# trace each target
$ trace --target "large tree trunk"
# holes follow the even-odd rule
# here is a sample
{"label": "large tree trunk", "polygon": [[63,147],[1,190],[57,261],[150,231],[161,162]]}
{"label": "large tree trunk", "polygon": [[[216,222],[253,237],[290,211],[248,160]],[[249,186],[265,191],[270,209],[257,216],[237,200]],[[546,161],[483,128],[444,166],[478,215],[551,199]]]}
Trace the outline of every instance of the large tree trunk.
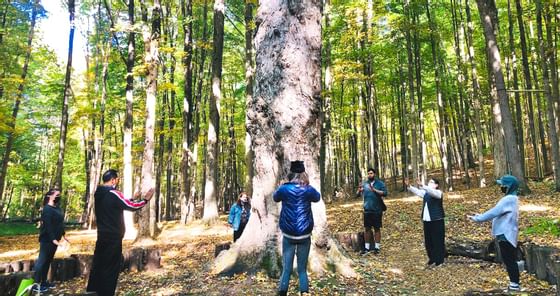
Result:
{"label": "large tree trunk", "polygon": [[[133,71],[135,62],[135,35],[134,26],[135,22],[134,18],[135,4],[135,0],[128,0],[128,16],[129,20],[128,29],[128,49],[126,63],[127,72],[126,81],[126,106],[123,136],[123,192],[126,197],[131,197],[133,194],[133,175],[132,152],[133,118],[134,84],[134,75]],[[133,213],[129,211],[125,211],[124,214],[126,232],[125,233],[125,239],[135,239],[137,234],[137,230],[134,225]]]}
{"label": "large tree trunk", "polygon": [[497,94],[499,105],[499,111],[495,115],[503,130],[502,136],[504,137],[506,160],[513,175],[518,178],[520,185],[520,192],[523,194],[529,193],[529,188],[526,182],[521,162],[522,160],[517,145],[514,128],[507,95],[505,88],[505,84],[501,65],[500,54],[494,30],[493,18],[490,15],[490,10],[489,3],[485,0],[477,0],[477,3],[486,41],[486,46],[489,56],[492,73],[495,79]]}
{"label": "large tree trunk", "polygon": [[[146,79],[146,111],[145,132],[144,149],[142,161],[141,188],[142,194],[146,194],[151,189],[155,187],[154,170],[154,158],[155,134],[157,82],[158,75],[159,43],[161,28],[160,24],[161,20],[161,8],[159,0],[155,0],[152,9],[152,14],[151,31],[147,26],[147,11],[142,1],[143,19],[144,25],[143,32],[143,36],[145,47],[145,55],[144,60],[147,68]],[[156,233],[156,199],[151,199],[148,205],[141,210],[140,214],[138,235],[137,240],[144,238],[155,237]]]}
{"label": "large tree trunk", "polygon": [[218,160],[219,148],[220,120],[221,83],[223,51],[224,27],[224,19],[225,7],[224,0],[215,0],[214,5],[214,25],[213,42],[211,95],[209,102],[209,116],[207,140],[207,151],[205,188],[203,217],[202,219],[208,223],[212,223],[218,219],[218,208],[217,204],[218,198],[218,170],[219,164]]}
{"label": "large tree trunk", "polygon": [[68,0],[68,7],[70,26],[69,40],[67,62],[63,98],[61,123],[60,127],[59,150],[54,182],[53,187],[61,189],[62,187],[62,176],[63,170],[65,149],[68,125],[68,101],[71,94],[70,82],[71,78],[72,62],[73,46],[75,27],[74,21],[75,5],[75,0]]}
{"label": "large tree trunk", "polygon": [[39,4],[39,0],[35,0],[32,7],[31,22],[27,40],[27,44],[25,58],[21,76],[20,77],[20,84],[19,84],[10,120],[5,124],[9,127],[8,131],[7,140],[0,168],[0,202],[4,194],[5,183],[6,179],[8,163],[10,159],[10,155],[16,135],[15,131],[18,112],[19,112],[19,107],[24,95],[23,93],[26,81],[29,63],[31,58],[32,44],[36,22],[37,11]]}
{"label": "large tree trunk", "polygon": [[[281,237],[278,227],[279,205],[272,201],[272,194],[288,171],[289,161],[298,159],[304,161],[311,185],[320,190],[319,164],[321,89],[321,2],[317,0],[291,1],[261,1],[257,18],[256,51],[256,81],[255,94],[247,109],[249,119],[248,130],[252,138],[252,144],[255,154],[255,175],[253,179],[253,213],[241,238],[227,251],[222,252],[215,261],[212,272],[219,274],[266,269],[269,275],[278,276],[280,271],[280,261],[278,255],[281,242]],[[327,264],[334,266],[345,275],[351,275],[355,272],[349,268],[348,260],[340,253],[338,246],[330,236],[327,227],[325,203],[321,200],[312,207],[315,224],[309,269],[320,274],[324,271]]]}

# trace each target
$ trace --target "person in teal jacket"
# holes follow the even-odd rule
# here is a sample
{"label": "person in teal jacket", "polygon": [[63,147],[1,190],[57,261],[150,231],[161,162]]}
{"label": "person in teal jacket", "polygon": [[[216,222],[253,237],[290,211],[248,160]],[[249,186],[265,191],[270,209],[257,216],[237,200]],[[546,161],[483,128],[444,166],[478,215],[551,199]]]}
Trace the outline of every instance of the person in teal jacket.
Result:
{"label": "person in teal jacket", "polygon": [[233,236],[233,240],[234,242],[241,236],[248,221],[249,220],[251,207],[250,200],[246,192],[241,192],[236,203],[232,205],[229,213],[228,222],[232,227],[234,231]]}

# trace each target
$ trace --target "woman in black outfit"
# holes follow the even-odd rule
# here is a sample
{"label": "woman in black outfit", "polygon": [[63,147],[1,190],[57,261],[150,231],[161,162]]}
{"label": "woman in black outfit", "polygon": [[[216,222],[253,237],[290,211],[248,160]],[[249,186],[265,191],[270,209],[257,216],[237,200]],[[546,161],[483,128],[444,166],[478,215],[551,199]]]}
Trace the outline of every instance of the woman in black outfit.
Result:
{"label": "woman in black outfit", "polygon": [[39,238],[40,246],[39,256],[35,263],[35,268],[34,279],[35,283],[40,283],[40,287],[36,287],[34,291],[46,292],[49,288],[54,288],[53,284],[47,282],[47,274],[57,248],[62,242],[62,238],[68,242],[68,241],[64,236],[64,216],[61,209],[58,206],[60,199],[60,190],[52,189],[45,194],[43,202],[43,208],[41,216],[41,225]]}

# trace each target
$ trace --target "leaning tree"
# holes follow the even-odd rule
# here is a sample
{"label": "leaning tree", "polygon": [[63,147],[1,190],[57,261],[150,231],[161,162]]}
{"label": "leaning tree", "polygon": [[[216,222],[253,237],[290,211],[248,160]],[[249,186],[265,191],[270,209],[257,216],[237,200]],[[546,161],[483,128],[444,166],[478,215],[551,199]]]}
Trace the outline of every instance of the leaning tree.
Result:
{"label": "leaning tree", "polygon": [[[319,164],[321,87],[321,0],[268,0],[260,2],[256,20],[257,30],[255,38],[256,54],[256,66],[254,96],[248,104],[247,117],[247,130],[251,137],[251,146],[254,152],[254,168],[252,201],[253,211],[249,222],[240,239],[228,250],[221,253],[214,262],[213,269],[214,274],[228,274],[245,271],[266,270],[270,276],[279,276],[281,261],[280,256],[281,234],[277,224],[281,206],[272,200],[273,192],[287,174],[290,160],[303,160],[310,178],[311,185],[320,190]],[[312,246],[309,264],[310,269],[315,273],[321,274],[327,266],[334,266],[339,273],[349,276],[354,275],[349,259],[340,252],[341,248],[331,237],[327,227],[325,203],[321,201],[312,205],[315,226],[312,236]]]}

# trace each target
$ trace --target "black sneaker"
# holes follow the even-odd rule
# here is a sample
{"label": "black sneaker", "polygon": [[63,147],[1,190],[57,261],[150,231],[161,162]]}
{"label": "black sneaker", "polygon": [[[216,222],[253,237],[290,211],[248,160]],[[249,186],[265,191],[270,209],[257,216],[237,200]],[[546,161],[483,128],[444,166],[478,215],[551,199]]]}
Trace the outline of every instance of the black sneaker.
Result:
{"label": "black sneaker", "polygon": [[55,284],[52,282],[45,282],[43,285],[47,287],[48,289],[52,289],[56,288],[56,284]]}
{"label": "black sneaker", "polygon": [[380,249],[378,248],[373,248],[373,253],[375,254],[379,254],[380,253]]}
{"label": "black sneaker", "polygon": [[364,249],[360,251],[360,255],[366,255],[370,253],[371,252],[373,251],[369,249]]}
{"label": "black sneaker", "polygon": [[35,284],[32,289],[32,292],[37,293],[45,293],[47,292],[49,288],[45,285],[40,284],[42,285]]}

